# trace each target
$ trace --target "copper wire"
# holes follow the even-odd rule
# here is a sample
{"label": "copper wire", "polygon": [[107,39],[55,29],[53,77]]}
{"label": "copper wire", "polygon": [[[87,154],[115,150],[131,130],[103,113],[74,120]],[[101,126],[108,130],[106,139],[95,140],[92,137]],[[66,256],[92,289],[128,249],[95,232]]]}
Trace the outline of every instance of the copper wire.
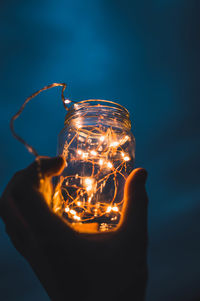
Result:
{"label": "copper wire", "polygon": [[65,103],[65,101],[64,92],[67,86],[65,83],[55,83],[48,85],[37,91],[27,98],[26,99],[22,105],[17,113],[11,118],[10,123],[10,128],[13,136],[26,147],[26,149],[36,157],[40,156],[39,155],[35,148],[29,144],[22,138],[17,134],[14,128],[14,121],[20,116],[28,102],[32,99],[34,98],[43,91],[50,89],[54,87],[62,86],[61,98],[64,106],[67,111],[68,109],[68,108]]}

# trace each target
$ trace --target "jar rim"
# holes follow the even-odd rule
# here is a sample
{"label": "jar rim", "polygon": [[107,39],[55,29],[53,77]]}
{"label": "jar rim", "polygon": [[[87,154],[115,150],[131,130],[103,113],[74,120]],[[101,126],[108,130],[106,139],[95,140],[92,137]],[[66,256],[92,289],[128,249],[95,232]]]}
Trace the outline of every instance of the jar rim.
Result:
{"label": "jar rim", "polygon": [[103,108],[110,109],[114,109],[120,112],[124,118],[130,121],[130,114],[128,110],[123,106],[120,104],[109,100],[99,99],[86,99],[88,100],[83,100],[73,103],[73,105],[71,105],[65,117],[65,124],[72,118],[74,114],[79,113],[81,110],[85,109],[94,108],[96,107],[97,109],[101,107]]}
{"label": "jar rim", "polygon": [[[97,102],[111,104],[115,105],[115,107],[121,109],[127,113],[129,116],[129,111],[123,106],[120,104],[109,100],[99,99],[86,99],[88,100],[83,100],[75,103],[74,105],[79,104],[90,102]],[[108,107],[112,108],[109,106],[108,106]]]}

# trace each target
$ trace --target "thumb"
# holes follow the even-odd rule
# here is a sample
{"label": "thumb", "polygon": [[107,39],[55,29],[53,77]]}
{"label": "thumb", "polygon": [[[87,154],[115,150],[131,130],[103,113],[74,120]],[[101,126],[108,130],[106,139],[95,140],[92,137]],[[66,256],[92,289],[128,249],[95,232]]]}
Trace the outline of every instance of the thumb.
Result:
{"label": "thumb", "polygon": [[55,176],[61,173],[65,166],[65,160],[63,156],[59,156],[50,158],[48,157],[43,157],[41,156],[37,158],[38,162],[39,160],[40,170],[42,174],[42,175],[48,177]]}
{"label": "thumb", "polygon": [[124,192],[124,199],[125,205],[122,214],[123,218],[122,223],[123,221],[123,227],[126,227],[126,230],[132,232],[140,237],[145,235],[146,237],[147,231],[147,208],[148,200],[145,185],[147,177],[147,171],[142,168],[134,169],[127,179],[126,182]]}
{"label": "thumb", "polygon": [[65,160],[63,156],[51,157],[50,157],[38,156],[35,161],[25,169],[23,171],[24,175],[25,175],[34,182],[38,183],[38,178],[40,172],[42,178],[50,177],[59,175],[63,170],[65,166]]}

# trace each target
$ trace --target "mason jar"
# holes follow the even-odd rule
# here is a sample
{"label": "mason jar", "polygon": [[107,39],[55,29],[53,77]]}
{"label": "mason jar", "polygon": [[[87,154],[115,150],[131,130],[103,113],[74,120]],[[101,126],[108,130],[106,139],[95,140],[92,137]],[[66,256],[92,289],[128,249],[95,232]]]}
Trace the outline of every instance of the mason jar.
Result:
{"label": "mason jar", "polygon": [[66,166],[62,173],[57,179],[57,183],[54,196],[52,200],[52,207],[53,211],[62,216],[71,227],[78,232],[93,233],[97,233],[116,230],[119,224],[124,204],[123,198],[125,181],[127,177],[133,169],[135,156],[135,139],[131,131],[131,124],[128,110],[116,103],[105,100],[91,99],[78,102],[72,105],[66,115],[64,127],[59,134],[58,143],[58,155],[63,155],[66,161]]}

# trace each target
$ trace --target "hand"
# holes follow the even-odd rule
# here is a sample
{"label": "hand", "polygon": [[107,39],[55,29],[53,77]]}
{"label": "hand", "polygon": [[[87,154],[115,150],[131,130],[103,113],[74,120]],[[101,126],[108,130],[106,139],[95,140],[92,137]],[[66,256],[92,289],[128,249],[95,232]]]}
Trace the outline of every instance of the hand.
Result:
{"label": "hand", "polygon": [[37,163],[35,162],[25,169],[16,173],[7,186],[2,196],[0,204],[0,214],[5,223],[7,233],[18,251],[27,259],[46,290],[51,300],[59,301],[68,300],[105,300],[131,300],[138,301],[144,300],[147,277],[147,198],[145,188],[145,183],[147,175],[146,171],[141,168],[135,169],[129,176],[126,182],[124,194],[124,199],[127,205],[121,226],[117,231],[99,234],[81,234],[74,231],[60,217],[53,213],[47,204],[52,196],[52,177],[61,173],[65,165],[63,157],[47,158],[40,158],[41,170],[45,180],[41,183],[38,178]]}

